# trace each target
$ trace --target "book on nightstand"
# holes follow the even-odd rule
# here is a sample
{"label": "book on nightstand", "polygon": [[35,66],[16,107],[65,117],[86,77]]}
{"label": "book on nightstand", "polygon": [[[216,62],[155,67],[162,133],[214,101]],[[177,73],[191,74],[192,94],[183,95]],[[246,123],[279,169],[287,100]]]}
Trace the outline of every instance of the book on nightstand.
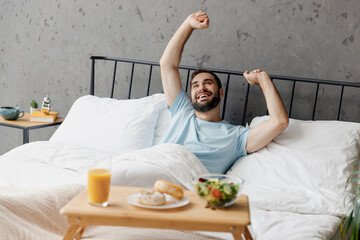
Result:
{"label": "book on nightstand", "polygon": [[30,116],[30,121],[37,122],[46,122],[53,123],[56,119],[58,115],[58,112],[51,112],[48,114],[44,113],[40,111],[34,111]]}

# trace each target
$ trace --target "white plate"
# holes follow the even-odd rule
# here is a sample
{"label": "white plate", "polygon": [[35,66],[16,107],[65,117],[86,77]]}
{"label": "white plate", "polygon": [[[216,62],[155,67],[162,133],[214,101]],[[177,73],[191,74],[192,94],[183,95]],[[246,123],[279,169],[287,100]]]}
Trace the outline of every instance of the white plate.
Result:
{"label": "white plate", "polygon": [[166,201],[165,205],[159,206],[154,206],[144,205],[137,202],[137,194],[138,193],[130,195],[127,199],[127,201],[131,204],[135,206],[152,209],[169,209],[181,207],[186,205],[191,201],[186,197],[184,196],[181,200],[177,200],[177,199],[169,195],[165,194]]}

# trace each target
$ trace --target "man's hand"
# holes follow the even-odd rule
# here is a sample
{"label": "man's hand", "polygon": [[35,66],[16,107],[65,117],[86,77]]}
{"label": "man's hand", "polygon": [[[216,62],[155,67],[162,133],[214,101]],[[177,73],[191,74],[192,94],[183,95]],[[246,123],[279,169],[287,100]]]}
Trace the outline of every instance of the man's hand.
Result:
{"label": "man's hand", "polygon": [[247,70],[245,71],[243,75],[250,85],[260,84],[259,83],[260,80],[261,82],[261,79],[265,79],[269,78],[268,74],[259,69],[257,69],[250,72]]}
{"label": "man's hand", "polygon": [[205,29],[209,27],[209,19],[206,13],[202,11],[198,11],[197,13],[194,13],[188,16],[187,20],[190,25],[193,29]]}
{"label": "man's hand", "polygon": [[177,96],[182,89],[180,75],[178,67],[180,63],[180,61],[184,46],[194,29],[204,29],[208,28],[209,24],[209,19],[206,13],[200,10],[199,12],[189,15],[175,33],[169,42],[160,60],[160,64],[161,74],[164,92],[167,100],[168,106],[171,107]]}

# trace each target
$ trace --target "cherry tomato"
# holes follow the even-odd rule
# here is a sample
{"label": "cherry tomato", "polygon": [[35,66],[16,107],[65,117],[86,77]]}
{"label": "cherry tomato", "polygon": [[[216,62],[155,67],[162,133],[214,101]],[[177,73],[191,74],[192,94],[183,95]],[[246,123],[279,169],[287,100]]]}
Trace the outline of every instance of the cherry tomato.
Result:
{"label": "cherry tomato", "polygon": [[212,195],[213,197],[218,199],[221,198],[222,194],[220,190],[217,189],[213,189],[212,191]]}

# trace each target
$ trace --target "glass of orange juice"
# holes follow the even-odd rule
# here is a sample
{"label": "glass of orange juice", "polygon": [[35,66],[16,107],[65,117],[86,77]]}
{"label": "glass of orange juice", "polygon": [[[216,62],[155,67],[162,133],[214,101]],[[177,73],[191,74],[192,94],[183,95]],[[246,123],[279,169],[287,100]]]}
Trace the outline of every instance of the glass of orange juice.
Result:
{"label": "glass of orange juice", "polygon": [[[108,205],[108,199],[110,191],[111,179],[111,171],[110,166],[111,164],[109,160],[108,162],[109,162],[98,168],[90,168],[88,171],[88,200],[89,204],[96,206],[105,207],[109,206]],[[107,162],[108,161],[106,159],[105,162]]]}

